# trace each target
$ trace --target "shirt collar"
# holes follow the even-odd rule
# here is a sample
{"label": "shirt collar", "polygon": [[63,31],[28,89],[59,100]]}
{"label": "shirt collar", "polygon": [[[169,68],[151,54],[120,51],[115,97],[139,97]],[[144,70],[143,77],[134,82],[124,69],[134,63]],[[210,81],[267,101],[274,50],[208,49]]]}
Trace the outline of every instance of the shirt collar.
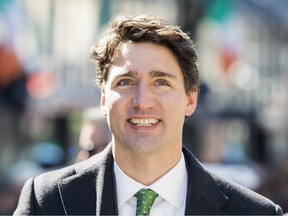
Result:
{"label": "shirt collar", "polygon": [[118,208],[122,206],[125,203],[138,191],[144,187],[142,184],[134,180],[125,174],[120,168],[117,164],[115,160],[114,161],[114,171],[116,180],[117,200],[118,204]]}
{"label": "shirt collar", "polygon": [[167,173],[151,185],[150,186],[146,186],[134,180],[125,174],[120,168],[114,160],[114,171],[116,179],[117,196],[118,206],[119,208],[125,203],[138,191],[143,188],[150,188],[160,195],[159,196],[178,209],[180,209],[186,199],[188,177],[183,152],[180,161]]}

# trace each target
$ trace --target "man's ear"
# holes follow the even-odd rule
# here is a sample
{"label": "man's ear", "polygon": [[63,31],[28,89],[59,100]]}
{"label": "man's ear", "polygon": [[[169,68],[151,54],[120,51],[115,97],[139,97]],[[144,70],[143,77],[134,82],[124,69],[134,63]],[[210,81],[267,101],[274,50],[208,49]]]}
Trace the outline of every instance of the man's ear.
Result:
{"label": "man's ear", "polygon": [[195,110],[197,105],[198,93],[197,91],[191,91],[187,96],[187,104],[185,112],[185,116],[189,116],[193,114]]}
{"label": "man's ear", "polygon": [[107,116],[107,112],[106,99],[105,95],[102,91],[101,96],[101,110],[103,115],[106,116]]}

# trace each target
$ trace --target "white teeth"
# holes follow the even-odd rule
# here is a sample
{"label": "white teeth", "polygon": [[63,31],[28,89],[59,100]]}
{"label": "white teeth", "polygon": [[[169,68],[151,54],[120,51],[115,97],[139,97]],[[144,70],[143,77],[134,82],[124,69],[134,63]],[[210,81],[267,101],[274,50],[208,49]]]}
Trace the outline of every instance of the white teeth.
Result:
{"label": "white teeth", "polygon": [[133,118],[129,120],[132,124],[134,124],[138,126],[151,126],[159,122],[159,120],[154,118],[141,119],[135,118]]}

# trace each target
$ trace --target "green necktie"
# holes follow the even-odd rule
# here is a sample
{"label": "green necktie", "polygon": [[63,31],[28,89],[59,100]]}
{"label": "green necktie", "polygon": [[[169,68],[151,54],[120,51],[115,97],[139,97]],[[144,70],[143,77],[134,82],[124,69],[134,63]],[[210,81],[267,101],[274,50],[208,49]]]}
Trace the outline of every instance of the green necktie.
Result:
{"label": "green necktie", "polygon": [[137,199],[137,209],[136,214],[137,216],[142,215],[149,215],[151,207],[153,204],[155,200],[158,195],[157,193],[150,189],[141,189],[134,195]]}

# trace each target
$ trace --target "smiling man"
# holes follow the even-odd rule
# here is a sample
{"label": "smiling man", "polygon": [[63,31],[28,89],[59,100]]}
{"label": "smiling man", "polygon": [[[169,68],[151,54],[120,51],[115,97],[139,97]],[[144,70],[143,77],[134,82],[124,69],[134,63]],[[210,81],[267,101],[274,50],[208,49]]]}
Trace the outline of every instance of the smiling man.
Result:
{"label": "smiling man", "polygon": [[105,36],[91,48],[91,57],[96,65],[96,81],[102,92],[101,101],[101,107],[112,133],[112,141],[104,151],[85,161],[57,171],[46,173],[35,178],[28,180],[23,189],[15,215],[32,214],[42,214],[129,215],[186,215],[229,214],[241,215],[254,214],[267,215],[282,214],[281,208],[266,198],[219,176],[208,172],[190,152],[182,146],[182,132],[185,119],[193,113],[197,104],[199,80],[199,74],[197,64],[197,55],[192,42],[189,37],[178,28],[159,18],[148,16],[128,17],[118,16],[111,22],[111,27]]}

